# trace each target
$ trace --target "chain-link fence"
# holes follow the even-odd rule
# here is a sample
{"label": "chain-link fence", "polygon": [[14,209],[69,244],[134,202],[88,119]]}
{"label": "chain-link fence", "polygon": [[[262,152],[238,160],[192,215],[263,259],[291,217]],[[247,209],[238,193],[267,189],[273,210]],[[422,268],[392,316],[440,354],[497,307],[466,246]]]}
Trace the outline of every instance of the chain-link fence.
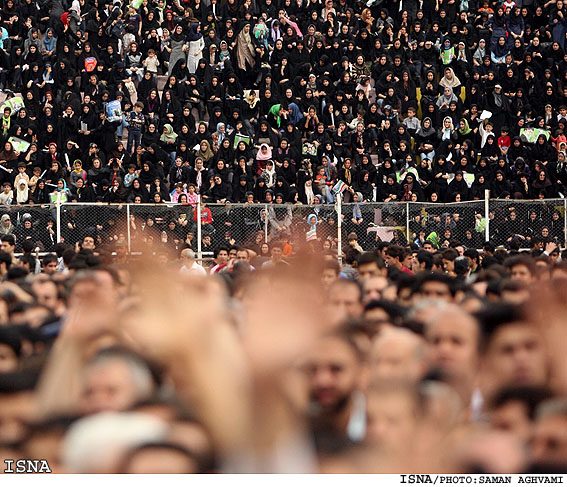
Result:
{"label": "chain-link fence", "polygon": [[481,248],[486,238],[486,221],[484,213],[484,201],[471,201],[464,203],[449,203],[445,204],[423,203],[409,203],[409,225],[410,242],[414,242],[421,246],[427,239],[439,247],[449,247],[451,243],[457,241],[468,248]]}
{"label": "chain-link fence", "polygon": [[439,247],[446,247],[457,241],[466,247],[479,249],[486,240],[509,247],[530,248],[536,242],[555,241],[561,248],[566,246],[566,199],[551,200],[485,200],[443,204],[414,202],[358,203],[327,205],[219,204],[196,205],[186,204],[86,204],[68,203],[45,205],[1,206],[1,214],[9,216],[0,222],[0,232],[15,234],[17,241],[17,250],[21,250],[22,242],[30,238],[41,251],[51,252],[58,241],[75,246],[87,236],[92,236],[98,247],[122,244],[132,252],[168,250],[177,251],[188,246],[209,257],[219,245],[238,245],[264,252],[269,244],[278,241],[285,242],[296,248],[307,242],[317,250],[328,251],[339,254],[350,238],[355,238],[364,250],[376,248],[377,242],[391,242],[403,245],[415,243],[421,246],[427,239]]}
{"label": "chain-link fence", "polygon": [[335,246],[338,238],[337,212],[334,205],[319,205],[311,206],[307,205],[249,204],[235,204],[227,203],[207,205],[204,211],[210,210],[211,221],[207,221],[208,215],[202,218],[203,222],[202,231],[204,235],[212,235],[213,242],[217,244],[241,245],[250,247],[276,241],[284,241],[294,245],[299,245],[307,241],[318,241],[322,243],[328,240]]}
{"label": "chain-link fence", "polygon": [[531,247],[535,241],[546,242],[552,240],[563,248],[566,244],[565,223],[565,212],[567,199],[549,199],[545,200],[489,200],[490,240],[499,245],[516,245],[522,248]]}
{"label": "chain-link fence", "polygon": [[342,241],[346,243],[355,233],[359,244],[364,249],[370,249],[375,247],[377,242],[385,241],[406,245],[408,241],[407,230],[408,204],[393,202],[391,203],[355,203],[343,204],[341,208],[343,237]]}
{"label": "chain-link fence", "polygon": [[0,234],[13,234],[16,238],[16,251],[21,253],[22,247],[23,240],[31,239],[37,248],[41,251],[51,251],[58,240],[57,235],[57,218],[55,206],[49,205],[34,205],[20,206],[0,205],[1,216],[0,227]]}
{"label": "chain-link fence", "polygon": [[87,236],[93,237],[97,246],[107,245],[120,241],[127,241],[127,232],[126,205],[117,205],[95,204],[90,205],[66,203],[60,206],[60,219],[57,218],[57,207],[51,208],[51,214],[55,216],[56,223],[60,226],[61,241],[74,246],[82,241]]}

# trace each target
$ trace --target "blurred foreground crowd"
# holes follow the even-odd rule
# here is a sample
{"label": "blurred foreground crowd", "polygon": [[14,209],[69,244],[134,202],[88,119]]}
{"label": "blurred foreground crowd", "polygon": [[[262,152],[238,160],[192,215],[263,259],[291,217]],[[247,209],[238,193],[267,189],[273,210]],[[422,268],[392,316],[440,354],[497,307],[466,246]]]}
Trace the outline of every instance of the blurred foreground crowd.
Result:
{"label": "blurred foreground crowd", "polygon": [[209,266],[196,260],[195,252],[188,247],[171,260],[166,253],[148,261],[132,259],[123,248],[115,256],[97,248],[93,237],[86,237],[77,249],[67,249],[62,257],[47,255],[40,264],[32,257],[13,258],[13,247],[3,238],[0,259],[0,459],[46,459],[54,472],[90,473],[307,472],[342,473],[431,473],[567,473],[567,265],[553,248],[542,254],[500,250],[487,242],[482,252],[459,247],[438,251],[429,243],[414,252],[394,244],[380,244],[374,251],[362,252],[353,238],[340,265],[334,253],[297,248],[291,256],[285,243],[273,243],[268,257],[238,246],[219,248]]}

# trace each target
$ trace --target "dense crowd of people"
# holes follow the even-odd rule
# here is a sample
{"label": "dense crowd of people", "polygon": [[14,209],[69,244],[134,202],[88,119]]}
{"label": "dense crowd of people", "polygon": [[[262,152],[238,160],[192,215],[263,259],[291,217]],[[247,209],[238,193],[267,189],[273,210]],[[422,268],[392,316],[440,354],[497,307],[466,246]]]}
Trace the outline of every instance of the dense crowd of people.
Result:
{"label": "dense crowd of people", "polygon": [[14,257],[15,241],[11,234],[0,239],[0,459],[43,459],[53,472],[92,473],[304,472],[341,473],[565,473],[567,454],[567,389],[565,337],[567,275],[566,256],[549,246],[544,253],[507,251],[487,242],[482,253],[459,246],[439,251],[428,241],[421,250],[381,242],[374,251],[363,252],[353,236],[340,266],[335,253],[306,247],[290,249],[287,242],[275,242],[266,255],[241,246],[219,246],[211,263],[200,262],[192,249],[186,248],[175,257],[161,251],[151,263],[132,259],[122,241],[115,255],[97,247],[95,239],[87,235],[76,249],[62,244],[39,262],[29,245],[22,257]]}
{"label": "dense crowd of people", "polygon": [[55,191],[68,200],[122,202],[175,202],[191,185],[208,202],[280,201],[287,203],[333,202],[340,191],[348,203],[358,194],[361,201],[463,201],[483,198],[487,188],[493,198],[537,199],[563,196],[567,177],[565,156],[567,108],[564,5],[562,0],[512,2],[465,0],[381,0],[370,2],[340,0],[228,1],[111,2],[86,0],[33,2],[6,0],[1,11],[0,84],[9,98],[2,108],[0,178],[9,188],[11,204],[46,203]]}
{"label": "dense crowd of people", "polygon": [[[0,459],[42,459],[57,473],[393,473],[567,473],[566,261],[564,200],[567,147],[567,8],[562,0],[222,0],[45,0],[0,0],[0,86],[4,90],[0,113]],[[481,201],[490,190],[488,219]],[[341,194],[342,211],[332,206]]]}
{"label": "dense crowd of people", "polygon": [[[390,211],[389,221],[375,219],[370,202],[458,202],[483,199],[486,189],[496,199],[543,199],[563,197],[567,179],[565,126],[567,114],[564,2],[505,2],[446,0],[353,2],[285,1],[280,5],[273,2],[137,2],[133,3],[76,1],[70,2],[6,2],[1,11],[0,85],[4,90],[0,136],[0,202],[18,229],[47,251],[53,249],[56,229],[48,213],[32,220],[33,238],[20,217],[19,205],[61,202],[164,203],[196,204],[198,196],[206,203],[246,203],[300,205],[332,204],[339,193],[351,206],[344,217],[345,236],[354,230],[366,249],[376,239],[371,224],[406,228],[401,210]],[[563,208],[544,204],[518,210],[512,205],[493,212],[490,239],[501,245],[530,247],[532,237],[565,245]],[[311,232],[310,212],[274,207],[265,216],[261,210],[239,210],[238,225],[227,234],[225,222],[207,221],[208,235],[215,247],[226,240],[247,245],[267,217],[270,239],[288,238],[293,228],[301,235]],[[441,245],[455,239],[479,249],[486,236],[474,212],[454,211],[445,225],[443,212],[427,211],[409,232],[394,238],[419,244],[430,236]],[[159,221],[141,211],[137,226],[168,233],[173,225],[177,241],[193,241],[197,223],[192,211],[164,211]],[[93,224],[62,222],[68,243],[78,243],[84,234],[110,226],[107,218]],[[317,225],[336,226],[337,214],[327,210]]]}

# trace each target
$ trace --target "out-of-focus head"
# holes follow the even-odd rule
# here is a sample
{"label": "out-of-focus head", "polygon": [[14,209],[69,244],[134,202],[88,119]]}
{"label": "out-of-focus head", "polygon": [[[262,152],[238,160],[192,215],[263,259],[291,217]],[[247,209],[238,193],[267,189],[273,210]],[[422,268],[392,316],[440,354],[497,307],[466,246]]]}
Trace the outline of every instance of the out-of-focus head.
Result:
{"label": "out-of-focus head", "polygon": [[447,305],[437,310],[425,325],[425,337],[429,347],[429,357],[431,366],[438,369],[449,378],[457,381],[466,379],[471,380],[475,375],[478,368],[480,331],[477,320],[456,305]]}
{"label": "out-of-focus head", "polygon": [[536,414],[536,423],[530,451],[532,462],[536,465],[543,467],[551,467],[548,471],[557,471],[557,468],[564,468],[567,457],[567,397],[558,397],[544,402],[538,407]]}
{"label": "out-of-focus head", "polygon": [[353,392],[360,388],[362,365],[360,353],[354,341],[346,336],[337,334],[321,339],[311,354],[305,367],[309,384],[309,394],[311,400],[322,414],[335,414],[344,410],[350,403]]}
{"label": "out-of-focus head", "polygon": [[406,329],[389,327],[385,329],[375,338],[371,348],[370,367],[370,377],[371,381],[385,380],[412,383],[417,383],[423,376],[426,370],[425,342],[422,337]]}
{"label": "out-of-focus head", "polygon": [[71,473],[117,473],[119,459],[129,450],[146,443],[159,442],[165,438],[168,430],[167,424],[156,418],[141,413],[121,412],[104,412],[80,419],[71,426],[64,439],[62,450],[63,463],[66,470]]}
{"label": "out-of-focus head", "polygon": [[83,374],[82,391],[80,403],[80,410],[88,415],[105,411],[122,411],[126,410],[139,401],[148,398],[152,393],[155,386],[149,368],[143,360],[131,353],[121,349],[109,349],[99,352],[87,365]]}

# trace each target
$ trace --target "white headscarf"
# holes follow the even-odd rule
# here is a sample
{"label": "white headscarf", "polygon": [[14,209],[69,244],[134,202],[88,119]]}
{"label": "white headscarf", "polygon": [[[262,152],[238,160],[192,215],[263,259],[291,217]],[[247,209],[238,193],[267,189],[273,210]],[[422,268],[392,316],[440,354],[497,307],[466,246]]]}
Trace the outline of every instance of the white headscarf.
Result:
{"label": "white headscarf", "polygon": [[[27,181],[24,179],[19,179],[17,185],[17,189],[16,202],[19,204],[24,204],[28,202],[29,198],[29,189]],[[22,185],[24,186],[22,189]]]}
{"label": "white headscarf", "polygon": [[313,203],[313,201],[315,196],[313,190],[312,184],[308,185],[306,181],[304,188],[305,189],[306,201],[308,205],[314,204]]}

